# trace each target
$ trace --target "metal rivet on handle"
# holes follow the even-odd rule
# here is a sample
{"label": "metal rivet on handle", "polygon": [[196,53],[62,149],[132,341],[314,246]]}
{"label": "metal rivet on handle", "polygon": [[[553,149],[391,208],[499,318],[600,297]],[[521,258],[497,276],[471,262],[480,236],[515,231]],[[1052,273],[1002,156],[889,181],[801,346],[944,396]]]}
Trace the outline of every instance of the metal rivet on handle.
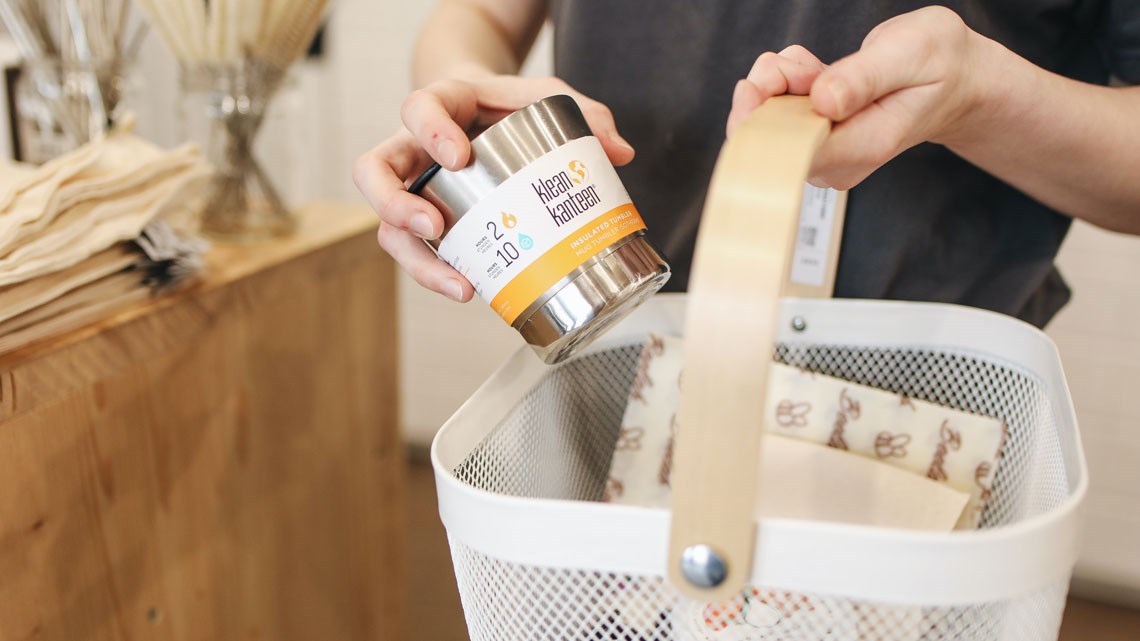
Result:
{"label": "metal rivet on handle", "polygon": [[723,583],[727,576],[727,568],[726,564],[719,554],[709,546],[704,544],[696,544],[688,547],[683,551],[681,559],[681,573],[692,585],[703,588],[713,588]]}
{"label": "metal rivet on handle", "polygon": [[792,329],[797,332],[802,332],[807,329],[807,324],[805,319],[801,316],[797,316],[792,319],[791,324]]}

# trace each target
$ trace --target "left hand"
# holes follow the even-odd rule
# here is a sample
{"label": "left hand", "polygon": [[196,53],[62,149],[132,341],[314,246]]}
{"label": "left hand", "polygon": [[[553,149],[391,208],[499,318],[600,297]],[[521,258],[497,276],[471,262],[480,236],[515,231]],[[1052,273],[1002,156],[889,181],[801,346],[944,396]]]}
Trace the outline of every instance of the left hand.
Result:
{"label": "left hand", "polygon": [[810,96],[814,110],[837,123],[812,164],[810,183],[848,190],[904,150],[927,140],[949,145],[970,132],[972,118],[982,117],[982,82],[1000,72],[987,63],[985,51],[988,40],[968,28],[957,14],[943,7],[928,7],[884,21],[867,35],[860,50],[828,66],[803,47],[794,44],[777,54],[769,52],[760,56],[745,80],[738,81],[728,122],[729,134],[767,98],[786,93]]}

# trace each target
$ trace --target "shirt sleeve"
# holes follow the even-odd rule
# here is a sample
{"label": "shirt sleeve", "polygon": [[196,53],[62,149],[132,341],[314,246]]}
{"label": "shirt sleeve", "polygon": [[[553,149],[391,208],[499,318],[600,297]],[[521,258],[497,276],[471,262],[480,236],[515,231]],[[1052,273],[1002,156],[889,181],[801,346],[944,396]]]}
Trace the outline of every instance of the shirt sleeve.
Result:
{"label": "shirt sleeve", "polygon": [[1116,78],[1127,84],[1140,84],[1140,0],[1108,0],[1105,7],[1104,20],[1104,36],[1103,43],[1110,72]]}

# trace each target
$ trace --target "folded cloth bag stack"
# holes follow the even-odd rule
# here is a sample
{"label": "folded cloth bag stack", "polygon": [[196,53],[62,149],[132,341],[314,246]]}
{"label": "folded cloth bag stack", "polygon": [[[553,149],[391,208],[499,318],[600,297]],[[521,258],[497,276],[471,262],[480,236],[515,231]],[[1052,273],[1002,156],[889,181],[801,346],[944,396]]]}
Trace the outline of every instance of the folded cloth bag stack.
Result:
{"label": "folded cloth bag stack", "polygon": [[39,167],[0,162],[0,352],[84,324],[117,307],[145,298],[154,288],[175,283],[199,270],[208,245],[192,232],[194,213],[211,169],[192,145],[165,151],[131,134],[130,121],[110,134]]}

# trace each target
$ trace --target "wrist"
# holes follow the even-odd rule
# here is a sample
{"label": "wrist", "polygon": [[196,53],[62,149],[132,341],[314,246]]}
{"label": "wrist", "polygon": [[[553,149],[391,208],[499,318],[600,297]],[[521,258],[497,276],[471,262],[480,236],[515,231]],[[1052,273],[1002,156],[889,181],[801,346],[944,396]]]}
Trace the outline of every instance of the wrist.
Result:
{"label": "wrist", "polygon": [[457,80],[469,83],[473,83],[492,78],[499,74],[489,66],[482,63],[471,61],[465,61],[445,65],[435,64],[431,65],[423,64],[414,64],[413,75],[413,83],[415,87],[420,88],[441,80]]}
{"label": "wrist", "polygon": [[501,74],[484,63],[469,61],[454,64],[449,67],[446,72],[446,77],[452,78],[466,82],[476,82],[489,79]]}
{"label": "wrist", "polygon": [[1046,73],[1042,70],[997,42],[971,30],[964,69],[966,75],[961,84],[961,94],[957,111],[958,116],[936,142],[943,144],[961,155],[968,155],[969,150],[990,143],[1003,132],[1023,121],[1040,101],[1041,86]]}

